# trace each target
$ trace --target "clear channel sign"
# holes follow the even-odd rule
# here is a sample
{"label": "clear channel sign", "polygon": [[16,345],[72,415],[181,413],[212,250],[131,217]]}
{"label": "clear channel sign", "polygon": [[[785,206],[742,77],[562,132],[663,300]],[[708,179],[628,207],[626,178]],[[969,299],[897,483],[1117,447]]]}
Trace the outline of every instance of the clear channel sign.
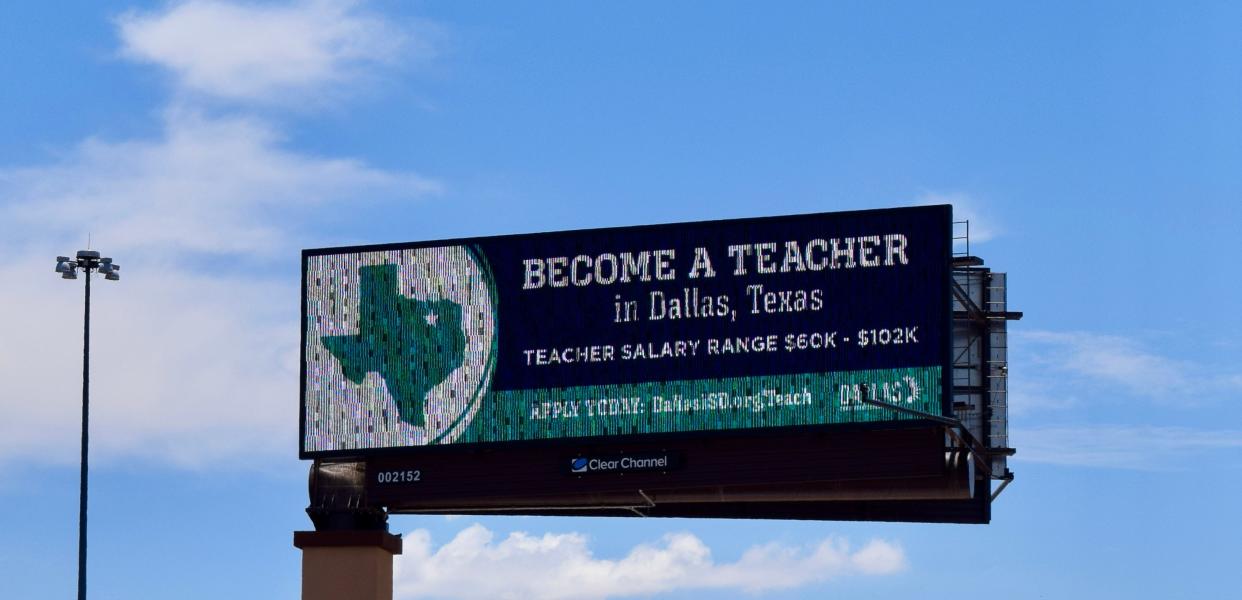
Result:
{"label": "clear channel sign", "polygon": [[938,415],[949,415],[951,206],[922,207],[675,224],[311,250],[303,251],[301,452],[303,457],[359,456],[439,446],[647,438],[709,432],[820,428],[852,423],[874,423],[916,418],[861,401],[866,398]]}

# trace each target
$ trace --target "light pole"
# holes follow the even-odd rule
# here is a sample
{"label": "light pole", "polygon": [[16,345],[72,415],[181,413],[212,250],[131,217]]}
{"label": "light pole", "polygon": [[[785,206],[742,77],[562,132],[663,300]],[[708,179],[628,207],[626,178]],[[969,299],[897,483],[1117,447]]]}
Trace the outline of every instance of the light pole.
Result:
{"label": "light pole", "polygon": [[111,258],[101,258],[99,251],[83,250],[77,252],[75,261],[63,256],[57,256],[56,272],[61,273],[63,279],[77,279],[77,270],[85,272],[84,342],[83,350],[82,411],[80,486],[78,569],[78,600],[86,600],[87,506],[88,457],[89,387],[90,286],[92,273],[96,271],[105,275],[105,279],[111,281],[119,280],[120,265],[113,263]]}

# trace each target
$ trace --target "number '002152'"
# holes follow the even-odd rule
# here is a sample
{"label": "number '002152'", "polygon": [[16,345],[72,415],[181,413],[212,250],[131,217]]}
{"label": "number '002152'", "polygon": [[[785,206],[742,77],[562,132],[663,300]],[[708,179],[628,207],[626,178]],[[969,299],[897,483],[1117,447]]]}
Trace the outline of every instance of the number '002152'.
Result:
{"label": "number '002152'", "polygon": [[421,480],[421,471],[417,470],[397,470],[395,471],[381,471],[377,473],[377,483],[383,484],[398,483],[406,483],[417,482]]}

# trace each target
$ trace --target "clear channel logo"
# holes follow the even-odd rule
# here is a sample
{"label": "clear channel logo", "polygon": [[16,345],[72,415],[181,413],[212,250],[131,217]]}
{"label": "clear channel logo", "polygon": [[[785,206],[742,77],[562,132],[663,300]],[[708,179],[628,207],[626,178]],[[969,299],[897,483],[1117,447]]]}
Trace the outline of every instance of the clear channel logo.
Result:
{"label": "clear channel logo", "polygon": [[616,455],[611,456],[575,457],[569,460],[570,472],[574,474],[597,473],[615,473],[641,471],[665,471],[677,466],[673,456],[667,453],[652,454]]}

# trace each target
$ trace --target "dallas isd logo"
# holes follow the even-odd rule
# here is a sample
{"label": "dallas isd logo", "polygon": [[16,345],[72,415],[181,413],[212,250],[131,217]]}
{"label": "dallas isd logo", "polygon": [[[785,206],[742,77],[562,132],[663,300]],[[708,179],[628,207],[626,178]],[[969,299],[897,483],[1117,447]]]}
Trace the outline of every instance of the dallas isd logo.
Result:
{"label": "dallas isd logo", "polygon": [[461,246],[313,257],[307,276],[308,356],[317,358],[308,362],[308,401],[307,438],[314,450],[421,445],[452,442],[464,433],[486,394],[494,367],[496,319],[494,281],[480,252]]}

